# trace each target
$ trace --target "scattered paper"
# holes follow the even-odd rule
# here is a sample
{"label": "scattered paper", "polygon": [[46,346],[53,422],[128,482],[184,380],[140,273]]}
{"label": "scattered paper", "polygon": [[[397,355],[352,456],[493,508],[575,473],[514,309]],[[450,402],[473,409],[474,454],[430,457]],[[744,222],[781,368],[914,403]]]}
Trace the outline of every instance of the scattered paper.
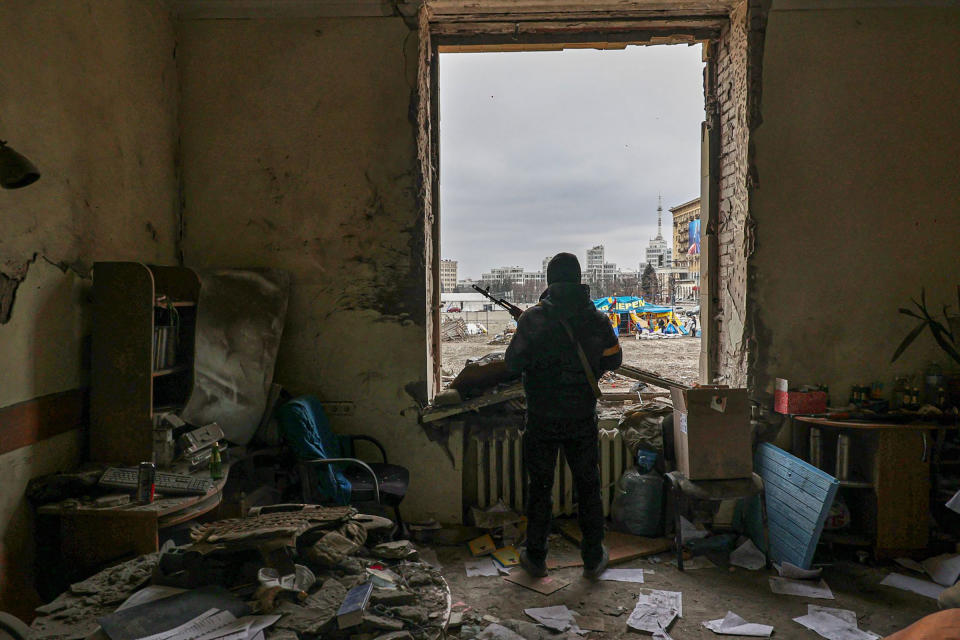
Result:
{"label": "scattered paper", "polygon": [[946,502],[945,506],[950,509],[957,513],[960,513],[960,491],[958,491]]}
{"label": "scattered paper", "polygon": [[956,554],[943,554],[929,558],[921,563],[923,568],[935,582],[946,587],[954,586],[960,576],[960,555]]}
{"label": "scattered paper", "polygon": [[742,545],[729,554],[730,564],[752,570],[757,570],[766,566],[766,557],[762,551],[756,547],[752,540],[748,539]]}
{"label": "scattered paper", "polygon": [[795,618],[794,621],[811,630],[827,640],[877,640],[881,637],[871,632],[858,629],[856,615],[853,611],[808,605],[808,611],[807,615]]}
{"label": "scattered paper", "polygon": [[662,631],[663,635],[677,617],[682,617],[682,593],[678,592],[653,590],[648,594],[641,594],[633,611],[627,621],[627,626],[635,630],[656,634]]}
{"label": "scattered paper", "polygon": [[930,598],[937,599],[945,587],[932,582],[896,573],[891,573],[882,580],[880,584],[897,588],[904,590],[913,592]]}
{"label": "scattered paper", "polygon": [[[683,563],[685,571],[710,568],[716,568],[716,565],[710,561],[708,557],[700,555],[702,556],[695,556],[689,559],[685,559]],[[675,558],[669,563],[675,567],[679,566]],[[648,573],[652,573],[652,571],[648,571]]]}
{"label": "scattered paper", "polygon": [[562,632],[573,627],[575,623],[572,612],[564,605],[557,605],[548,607],[524,609],[524,613],[544,626],[555,631]]}
{"label": "scattered paper", "polygon": [[631,569],[607,569],[600,575],[599,580],[624,582],[639,583],[644,583],[644,569]]}
{"label": "scattered paper", "polygon": [[770,587],[773,592],[779,594],[813,598],[828,599],[834,599],[832,592],[826,582],[822,579],[816,583],[805,581],[794,580],[782,577],[770,577],[769,580]]}
{"label": "scattered paper", "polygon": [[695,525],[681,515],[680,522],[681,520],[681,540],[683,544],[690,540],[707,537],[711,533],[705,530],[698,529]]}
{"label": "scattered paper", "polygon": [[803,580],[810,580],[819,578],[822,572],[822,568],[810,569],[803,569],[788,562],[784,562],[775,566],[780,576],[785,578]]}
{"label": "scattered paper", "polygon": [[130,595],[116,610],[119,611],[181,593],[185,592],[187,589],[158,585],[150,585]]}
{"label": "scattered paper", "polygon": [[492,558],[487,557],[478,559],[465,561],[464,565],[467,577],[487,576],[485,577],[496,576],[499,574],[498,570]]}
{"label": "scattered paper", "polygon": [[714,632],[719,634],[730,635],[764,637],[769,637],[773,631],[773,626],[747,622],[741,617],[729,610],[724,618],[702,622],[703,626]]}
{"label": "scattered paper", "polygon": [[911,570],[921,573],[925,573],[925,570],[922,564],[912,559],[908,558],[899,558],[895,559],[896,563],[905,568]]}

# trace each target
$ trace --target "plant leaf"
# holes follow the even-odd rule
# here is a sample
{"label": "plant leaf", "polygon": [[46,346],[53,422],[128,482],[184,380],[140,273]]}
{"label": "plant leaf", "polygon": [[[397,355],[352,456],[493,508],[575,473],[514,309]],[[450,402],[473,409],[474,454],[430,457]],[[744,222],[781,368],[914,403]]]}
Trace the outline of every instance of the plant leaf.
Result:
{"label": "plant leaf", "polygon": [[895,361],[919,335],[928,324],[924,321],[910,332],[904,339],[898,347],[892,357],[891,362]]}
{"label": "plant leaf", "polygon": [[944,328],[951,341],[956,345],[956,338],[953,333],[950,327],[949,322],[949,316],[948,312],[950,307],[947,305],[943,305],[943,313],[945,320],[946,324]]}
{"label": "plant leaf", "polygon": [[915,312],[907,308],[899,308],[898,311],[902,314],[908,315],[919,319],[924,319],[919,315]]}
{"label": "plant leaf", "polygon": [[943,337],[948,334],[938,322],[932,322],[930,325],[933,335],[940,347],[958,363],[960,363],[960,354],[951,343],[953,341],[948,341]]}

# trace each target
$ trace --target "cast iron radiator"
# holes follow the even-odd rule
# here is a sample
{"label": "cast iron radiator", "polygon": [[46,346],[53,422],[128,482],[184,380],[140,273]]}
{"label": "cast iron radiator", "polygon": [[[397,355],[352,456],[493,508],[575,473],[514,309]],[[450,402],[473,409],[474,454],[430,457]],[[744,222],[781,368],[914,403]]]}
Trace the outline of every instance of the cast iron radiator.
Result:
{"label": "cast iron radiator", "polygon": [[[468,437],[466,454],[464,496],[465,506],[490,507],[501,501],[507,506],[522,513],[524,506],[524,480],[520,432],[515,429],[499,429],[491,433],[475,433]],[[613,500],[616,495],[616,483],[627,466],[628,453],[619,430],[613,429],[599,429],[600,467],[604,516],[609,515]],[[553,491],[553,515],[576,515],[576,505],[572,475],[561,450],[555,472]]]}

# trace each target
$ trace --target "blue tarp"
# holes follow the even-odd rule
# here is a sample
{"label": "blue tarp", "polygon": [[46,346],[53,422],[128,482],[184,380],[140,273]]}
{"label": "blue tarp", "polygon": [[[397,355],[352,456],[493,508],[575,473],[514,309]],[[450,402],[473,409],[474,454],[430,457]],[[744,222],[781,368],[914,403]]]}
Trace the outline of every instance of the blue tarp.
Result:
{"label": "blue tarp", "polygon": [[[311,396],[301,396],[286,403],[276,411],[281,434],[299,459],[334,458],[352,457],[349,438],[336,435],[331,431],[328,419],[318,398]],[[349,504],[352,486],[343,473],[343,468],[347,465],[337,464],[329,464],[316,467],[320,493],[340,506]]]}

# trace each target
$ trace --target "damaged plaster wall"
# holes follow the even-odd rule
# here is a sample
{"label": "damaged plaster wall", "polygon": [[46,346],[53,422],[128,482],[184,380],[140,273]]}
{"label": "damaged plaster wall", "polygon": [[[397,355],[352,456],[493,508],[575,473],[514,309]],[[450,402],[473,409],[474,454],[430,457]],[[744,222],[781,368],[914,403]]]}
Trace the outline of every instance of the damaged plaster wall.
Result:
{"label": "damaged plaster wall", "polygon": [[750,234],[748,188],[748,96],[749,90],[747,57],[748,49],[748,0],[743,0],[731,11],[729,24],[722,32],[717,53],[717,100],[720,121],[719,206],[716,231],[718,240],[717,313],[712,325],[714,331],[710,347],[715,351],[716,365],[715,381],[736,386],[745,386],[747,374],[747,351],[745,338],[748,248]]}
{"label": "damaged plaster wall", "polygon": [[756,249],[751,266],[757,278],[750,295],[757,329],[757,360],[750,373],[757,390],[769,390],[775,376],[800,383],[827,383],[834,403],[845,402],[851,384],[884,381],[889,389],[895,375],[920,372],[931,360],[949,363],[926,333],[895,364],[888,364],[897,344],[916,322],[896,312],[926,287],[928,301],[937,314],[944,303],[957,308],[960,181],[960,133],[955,114],[960,98],[960,8],[919,8],[903,1],[900,8],[823,9],[822,3],[774,1],[767,26],[763,68],[763,122],[754,134],[758,185],[751,197],[751,212],[757,223]]}
{"label": "damaged plaster wall", "polygon": [[[163,1],[128,0],[59,2],[29,0],[8,0],[0,4],[0,137],[35,162],[43,175],[40,181],[24,189],[0,192],[0,363],[0,408],[89,384],[83,345],[89,322],[88,288],[94,260],[137,260],[170,263],[175,259],[176,216],[175,127],[176,87],[172,20]],[[72,466],[78,461],[81,434],[72,432],[0,455],[0,609],[29,612],[31,603],[32,541],[30,517],[22,496],[27,480],[37,475]]]}
{"label": "damaged plaster wall", "polygon": [[332,418],[335,431],[368,433],[383,440],[392,461],[412,469],[411,487],[404,506],[410,517],[460,518],[460,472],[440,445],[429,441],[417,421],[415,395],[423,396],[427,383],[425,227],[417,196],[417,33],[400,18],[265,18],[246,20],[183,20],[178,23],[184,211],[184,255],[187,266],[275,267],[292,274],[290,305],[274,378],[292,393],[315,393],[323,399],[355,402],[355,414]]}

